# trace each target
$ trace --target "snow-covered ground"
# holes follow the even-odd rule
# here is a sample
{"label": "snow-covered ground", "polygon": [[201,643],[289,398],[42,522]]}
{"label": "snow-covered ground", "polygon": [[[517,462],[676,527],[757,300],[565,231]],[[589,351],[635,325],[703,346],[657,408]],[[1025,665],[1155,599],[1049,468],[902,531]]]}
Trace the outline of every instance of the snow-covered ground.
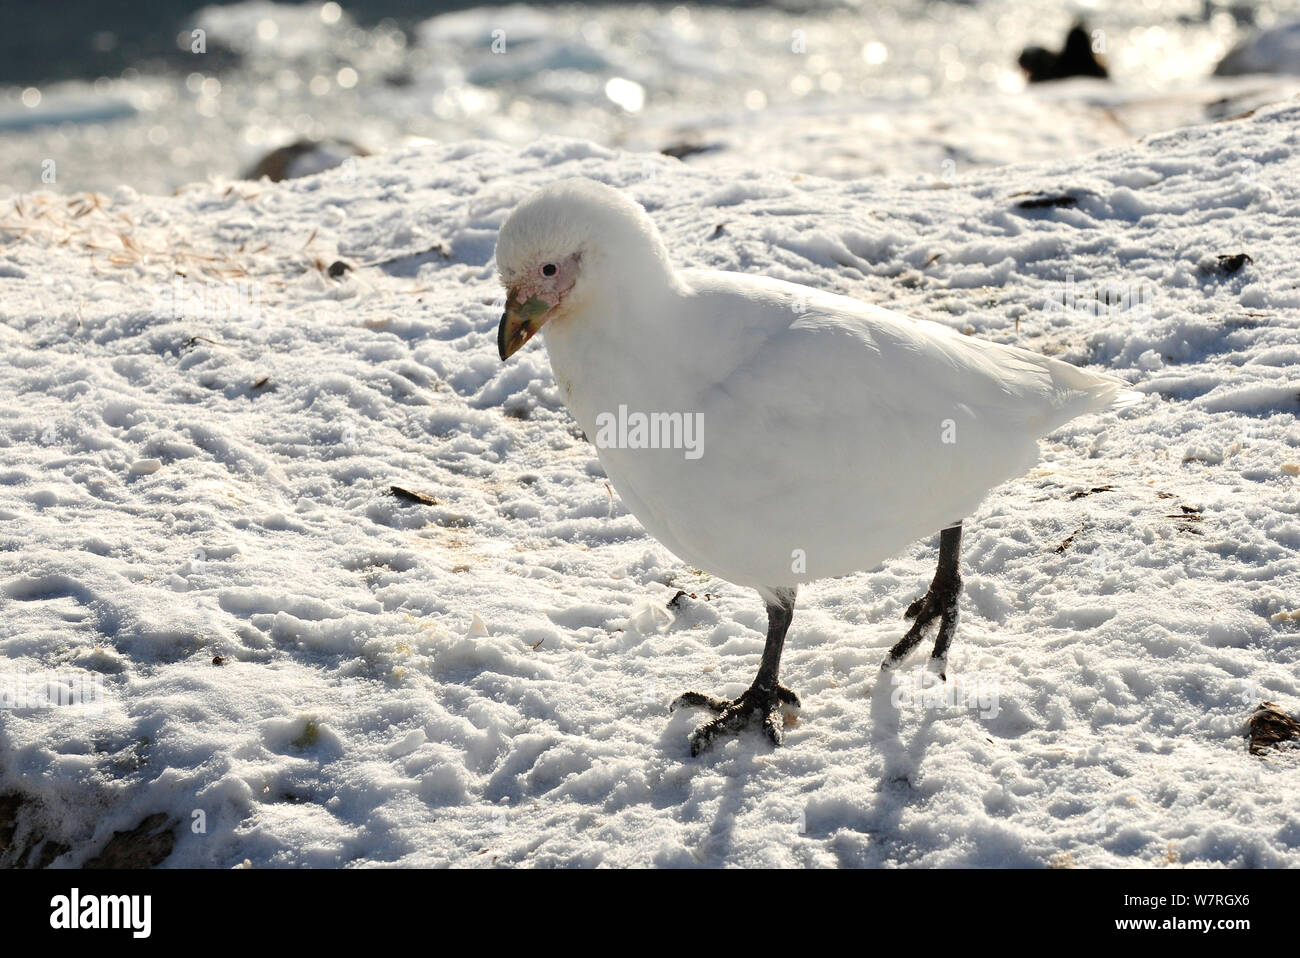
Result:
{"label": "snow-covered ground", "polygon": [[[1300,865],[1299,752],[1249,757],[1243,722],[1260,699],[1300,707],[1300,270],[1300,106],[1286,104],[1065,162],[845,182],[757,169],[737,175],[555,137],[524,147],[474,141],[402,150],[281,186],[232,181],[192,185],[173,197],[23,195],[0,202],[0,653],[10,704],[33,704],[51,683],[101,676],[102,696],[92,705],[0,710],[0,794],[21,796],[14,848],[45,839],[57,865],[77,865],[155,812],[175,823],[174,866],[400,865]],[[781,750],[750,734],[691,760],[685,739],[699,714],[667,715],[667,702],[687,687],[736,695],[754,674],[766,624],[756,595],[682,565],[649,538],[608,489],[592,449],[567,418],[540,347],[499,363],[494,336],[501,305],[492,256],[496,229],[524,193],[565,175],[588,175],[629,191],[658,221],[679,264],[762,272],[873,301],[1121,375],[1150,397],[1135,409],[1075,421],[1046,442],[1040,469],[994,493],[966,526],[964,614],[950,662],[950,700],[927,700],[916,658],[895,683],[877,669],[934,569],[935,542],[920,542],[879,568],[803,590],[782,673],[805,703]],[[393,484],[435,499],[424,505],[393,496]]]}

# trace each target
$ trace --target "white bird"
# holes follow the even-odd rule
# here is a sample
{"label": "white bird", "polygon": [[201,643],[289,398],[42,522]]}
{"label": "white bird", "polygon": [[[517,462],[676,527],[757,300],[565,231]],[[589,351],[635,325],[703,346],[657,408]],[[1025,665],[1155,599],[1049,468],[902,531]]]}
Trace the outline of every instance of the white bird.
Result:
{"label": "white bird", "polygon": [[719,714],[690,736],[694,755],[720,735],[759,722],[775,744],[781,743],[781,709],[798,707],[798,697],[778,681],[780,658],[800,583],[870,568],[922,537],[941,531],[938,570],[925,596],[910,605],[911,627],[888,654],[881,668],[895,667],[937,618],[939,626],[932,655],[941,677],[957,620],[961,523],[993,487],[1028,470],[1038,457],[1037,440],[1078,415],[1140,400],[1123,382],[1018,348],[981,340],[844,296],[754,275],[706,270],[675,270],[656,225],[641,206],[609,186],[583,179],[554,182],[520,202],[500,229],[495,258],[508,296],[497,339],[503,362],[542,329],[554,377],[575,420],[595,442],[600,462],[618,494],[649,533],[687,564],[758,591],[767,605],[769,631],[759,671],[750,689],[732,702],[688,691],[672,705],[707,707]]}

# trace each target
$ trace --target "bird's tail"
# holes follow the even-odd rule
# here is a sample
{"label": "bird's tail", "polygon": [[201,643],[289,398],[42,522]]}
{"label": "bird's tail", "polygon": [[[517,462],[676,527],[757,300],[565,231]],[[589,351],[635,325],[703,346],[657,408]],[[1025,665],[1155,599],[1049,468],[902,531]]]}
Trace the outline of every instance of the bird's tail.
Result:
{"label": "bird's tail", "polygon": [[1082,368],[1060,360],[1048,359],[1049,369],[1054,385],[1067,394],[1074,393],[1084,400],[1084,408],[1078,412],[1126,408],[1138,404],[1145,398],[1144,394],[1133,389],[1124,381],[1114,377]]}
{"label": "bird's tail", "polygon": [[1048,415],[1048,428],[1053,429],[1078,416],[1093,412],[1129,408],[1145,400],[1144,394],[1133,389],[1123,380],[1072,365],[1063,361],[1045,358],[1057,396],[1054,412]]}
{"label": "bird's tail", "polygon": [[1122,409],[1134,406],[1140,403],[1146,398],[1144,394],[1138,391],[1130,389],[1120,389],[1116,394],[1107,408],[1118,409]]}

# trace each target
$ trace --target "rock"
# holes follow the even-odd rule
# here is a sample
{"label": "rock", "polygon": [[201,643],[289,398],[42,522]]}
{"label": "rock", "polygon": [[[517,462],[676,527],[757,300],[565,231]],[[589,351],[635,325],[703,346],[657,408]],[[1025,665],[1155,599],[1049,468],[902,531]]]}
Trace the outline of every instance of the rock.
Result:
{"label": "rock", "polygon": [[1253,263],[1253,259],[1248,255],[1244,253],[1238,253],[1227,255],[1218,255],[1217,260],[1219,268],[1226,274],[1232,274],[1238,271],[1247,263]]}
{"label": "rock", "polygon": [[1078,76],[1108,78],[1108,71],[1104,64],[1093,52],[1091,38],[1084,23],[1079,22],[1068,31],[1062,51],[1054,52],[1038,46],[1025,47],[1018,59],[1018,64],[1025,73],[1030,83],[1052,81]]}
{"label": "rock", "polygon": [[35,799],[17,792],[0,795],[0,866],[45,869],[57,858],[69,850],[69,846],[49,839],[36,828],[32,821],[37,804]]}
{"label": "rock", "polygon": [[703,153],[715,151],[722,148],[720,144],[705,144],[689,141],[680,141],[665,146],[659,150],[661,154],[681,160],[688,156]]}
{"label": "rock", "polygon": [[370,152],[350,141],[301,139],[292,143],[269,152],[245,175],[245,179],[258,180],[265,176],[273,182],[313,175],[339,166],[352,157],[370,156]]}
{"label": "rock", "polygon": [[1300,737],[1300,724],[1273,703],[1265,701],[1257,707],[1248,722],[1250,754],[1259,756],[1266,753],[1269,747],[1279,745],[1283,742]]}
{"label": "rock", "polygon": [[121,869],[152,868],[162,863],[172,852],[175,842],[174,830],[177,823],[160,811],[148,816],[135,828],[128,831],[115,832],[98,855],[86,861],[83,867],[87,869]]}
{"label": "rock", "polygon": [[1223,57],[1215,67],[1214,74],[1220,76],[1229,76],[1253,74],[1300,74],[1300,20],[1294,20],[1259,32],[1243,41]]}

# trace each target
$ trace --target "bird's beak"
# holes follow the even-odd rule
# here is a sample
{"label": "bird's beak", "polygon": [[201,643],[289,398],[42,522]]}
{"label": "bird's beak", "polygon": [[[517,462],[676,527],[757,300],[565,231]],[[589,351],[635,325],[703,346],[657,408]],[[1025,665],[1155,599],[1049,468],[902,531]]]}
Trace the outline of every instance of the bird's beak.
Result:
{"label": "bird's beak", "polygon": [[535,335],[546,322],[553,306],[538,296],[533,296],[520,304],[516,289],[510,289],[507,295],[506,306],[498,330],[498,344],[500,357],[504,361],[517,351]]}

